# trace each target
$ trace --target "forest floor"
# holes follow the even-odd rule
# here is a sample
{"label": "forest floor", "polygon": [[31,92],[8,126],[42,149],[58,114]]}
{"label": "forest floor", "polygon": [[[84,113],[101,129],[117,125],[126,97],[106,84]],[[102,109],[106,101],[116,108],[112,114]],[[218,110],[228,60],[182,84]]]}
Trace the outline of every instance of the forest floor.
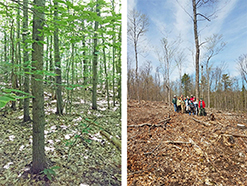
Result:
{"label": "forest floor", "polygon": [[[231,113],[213,109],[206,109],[208,116],[190,116],[189,114],[175,113],[173,107],[163,102],[137,101],[131,99],[128,103],[128,113],[127,126],[128,136],[127,140],[128,152],[127,162],[128,170],[127,177],[129,186],[150,185],[170,185],[174,186],[183,185],[224,185],[232,186],[239,185],[243,186],[247,185],[247,114]],[[237,124],[243,124],[246,128],[239,128]]]}
{"label": "forest floor", "polygon": [[[50,181],[47,175],[32,175],[28,173],[32,160],[32,123],[23,123],[23,110],[13,111],[7,108],[1,109],[0,122],[1,127],[0,134],[0,185],[76,185],[80,186],[93,185],[121,185],[121,148],[120,150],[101,134],[102,128],[118,140],[121,140],[121,124],[120,107],[119,103],[114,107],[107,109],[107,101],[103,94],[98,94],[98,110],[91,110],[91,101],[86,102],[80,98],[85,97],[84,91],[79,90],[74,92],[74,99],[71,114],[65,114],[61,116],[56,115],[56,101],[52,99],[50,93],[45,92],[45,113],[46,117],[45,134],[45,150],[46,156],[51,164],[56,175],[55,176],[51,170]],[[91,95],[89,90],[86,97],[90,100]],[[30,107],[30,115],[32,113]]]}

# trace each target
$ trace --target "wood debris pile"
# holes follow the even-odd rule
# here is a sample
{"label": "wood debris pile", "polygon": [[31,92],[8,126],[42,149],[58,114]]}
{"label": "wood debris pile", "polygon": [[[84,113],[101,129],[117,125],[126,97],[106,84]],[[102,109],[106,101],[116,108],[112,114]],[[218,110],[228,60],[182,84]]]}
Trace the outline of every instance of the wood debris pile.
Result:
{"label": "wood debris pile", "polygon": [[128,185],[247,185],[247,130],[242,127],[238,127],[238,124],[247,126],[247,114],[229,113],[206,109],[208,116],[190,116],[189,114],[175,113],[173,107],[163,102],[158,102],[142,101],[139,103],[133,99],[128,102],[128,158],[127,162],[128,170]]}

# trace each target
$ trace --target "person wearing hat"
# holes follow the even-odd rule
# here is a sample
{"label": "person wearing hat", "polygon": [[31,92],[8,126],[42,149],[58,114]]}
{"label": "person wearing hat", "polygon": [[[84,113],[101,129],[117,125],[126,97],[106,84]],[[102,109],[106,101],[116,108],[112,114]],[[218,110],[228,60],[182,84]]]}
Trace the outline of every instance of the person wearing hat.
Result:
{"label": "person wearing hat", "polygon": [[205,114],[205,103],[201,97],[198,105],[199,107],[199,114],[200,116],[204,116]]}
{"label": "person wearing hat", "polygon": [[177,99],[175,94],[174,97],[172,101],[172,102],[174,106],[174,111],[177,112]]}

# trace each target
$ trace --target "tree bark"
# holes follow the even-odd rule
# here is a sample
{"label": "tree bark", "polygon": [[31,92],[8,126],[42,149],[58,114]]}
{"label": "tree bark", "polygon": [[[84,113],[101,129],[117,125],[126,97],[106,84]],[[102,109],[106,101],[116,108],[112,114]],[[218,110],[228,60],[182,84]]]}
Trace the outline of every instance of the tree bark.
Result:
{"label": "tree bark", "polygon": [[[33,104],[33,108],[32,112],[33,116],[33,142],[32,153],[33,151],[32,158],[33,159],[32,166],[32,172],[36,174],[45,169],[46,167],[45,153],[44,146],[44,131],[45,121],[44,104],[43,81],[39,81],[43,79],[43,74],[37,73],[37,71],[43,71],[43,45],[44,37],[42,33],[44,22],[43,24],[44,16],[43,11],[41,10],[34,9],[33,18],[33,34],[32,38],[34,42],[33,41],[32,48],[32,66],[34,70],[32,76],[31,80],[32,90],[32,94],[34,97],[32,100]],[[45,0],[34,0],[34,5],[40,8],[45,6]]]}
{"label": "tree bark", "polygon": [[197,13],[196,0],[192,0],[193,8],[193,16],[194,30],[194,34],[196,50],[195,57],[196,74],[196,87],[195,85],[196,91],[196,97],[199,98],[199,61],[200,49],[198,36],[197,23]]}
{"label": "tree bark", "polygon": [[[28,73],[29,73],[29,69],[28,67],[29,63],[28,61],[29,57],[28,56],[28,52],[27,47],[28,49],[28,45],[26,41],[26,40],[28,36],[27,34],[28,30],[28,8],[27,10],[28,4],[28,0],[24,0],[23,3],[23,18],[24,16],[23,23],[23,34],[22,32],[23,38],[23,49],[24,47],[23,54],[23,62],[25,75],[24,76],[24,92],[29,93],[29,77],[30,77]],[[30,121],[29,106],[29,98],[25,98],[24,101],[24,106],[23,104],[24,112],[24,116],[23,121],[25,122]]]}
{"label": "tree bark", "polygon": [[[97,110],[97,85],[98,83],[97,84],[98,78],[97,72],[98,62],[98,58],[97,60],[98,56],[97,41],[97,33],[96,33],[98,29],[98,23],[99,22],[95,21],[95,26],[94,30],[95,30],[94,36],[94,40],[93,57],[93,85],[92,102],[92,109]],[[99,11],[98,6],[99,6],[97,3],[96,7],[96,11],[98,16],[99,16]],[[98,0],[96,1],[98,2]]]}
{"label": "tree bark", "polygon": [[[61,115],[63,114],[63,108],[62,101],[63,103],[61,90],[62,89],[61,84],[61,63],[59,51],[59,45],[58,28],[56,22],[55,24],[54,39],[54,43],[55,61],[55,71],[57,75],[56,76],[56,91],[57,109],[56,114]],[[56,0],[54,3],[55,8],[54,15],[55,22],[58,18],[58,14],[57,10],[58,6],[58,2]]]}

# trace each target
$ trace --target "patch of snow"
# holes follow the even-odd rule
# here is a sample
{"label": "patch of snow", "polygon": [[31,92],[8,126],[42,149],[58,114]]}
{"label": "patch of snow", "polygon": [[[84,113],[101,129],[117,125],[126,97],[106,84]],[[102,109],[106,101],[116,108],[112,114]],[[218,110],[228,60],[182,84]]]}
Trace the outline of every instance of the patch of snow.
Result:
{"label": "patch of snow", "polygon": [[14,135],[10,135],[9,138],[10,141],[14,141],[15,136]]}
{"label": "patch of snow", "polygon": [[49,147],[45,146],[45,151],[52,151],[52,152],[56,149],[53,147]]}
{"label": "patch of snow", "polygon": [[44,130],[44,134],[48,134],[48,131],[46,130]]}
{"label": "patch of snow", "polygon": [[85,103],[83,99],[81,99],[80,102],[82,104],[84,104]]}
{"label": "patch of snow", "polygon": [[101,138],[100,132],[97,133],[93,135],[91,135],[90,139],[93,140],[100,142],[103,140],[99,138]]}
{"label": "patch of snow", "polygon": [[69,127],[65,125],[61,125],[60,127],[64,129],[67,129]]}
{"label": "patch of snow", "polygon": [[54,144],[53,140],[47,140],[50,144]]}
{"label": "patch of snow", "polygon": [[54,125],[55,126],[51,126],[51,130],[55,131],[56,130],[56,126]]}
{"label": "patch of snow", "polygon": [[90,186],[86,184],[82,184],[82,183],[78,186]]}
{"label": "patch of snow", "polygon": [[25,146],[24,145],[20,145],[22,146],[19,148],[19,151],[22,151],[23,150]]}
{"label": "patch of snow", "polygon": [[107,109],[108,108],[104,107],[98,110],[104,111],[107,110]]}
{"label": "patch of snow", "polygon": [[88,109],[88,113],[86,113],[90,115],[91,113]]}
{"label": "patch of snow", "polygon": [[23,115],[16,118],[20,119],[23,119]]}
{"label": "patch of snow", "polygon": [[70,139],[70,134],[66,134],[65,137],[65,139]]}
{"label": "patch of snow", "polygon": [[62,140],[56,139],[55,140],[56,142],[60,142]]}
{"label": "patch of snow", "polygon": [[85,159],[88,159],[88,156],[84,156]]}
{"label": "patch of snow", "polygon": [[82,120],[82,119],[81,115],[80,117],[73,119],[73,122],[77,122]]}
{"label": "patch of snow", "polygon": [[9,169],[9,167],[12,163],[13,165],[13,162],[9,162],[2,168]]}

